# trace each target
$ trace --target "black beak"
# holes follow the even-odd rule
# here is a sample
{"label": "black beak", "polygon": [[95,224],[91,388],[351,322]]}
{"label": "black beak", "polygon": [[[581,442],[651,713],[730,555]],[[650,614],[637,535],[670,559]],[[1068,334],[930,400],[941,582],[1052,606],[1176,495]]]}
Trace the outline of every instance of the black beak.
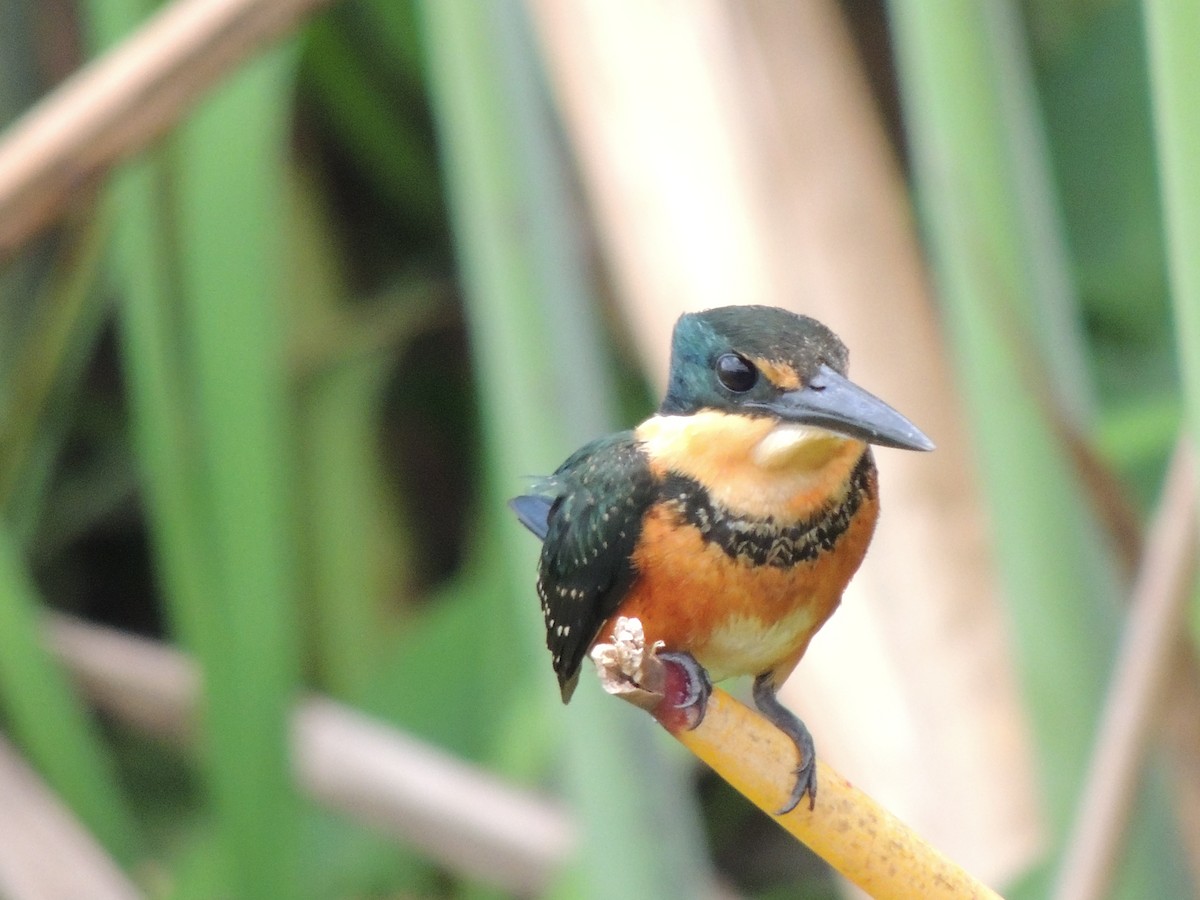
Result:
{"label": "black beak", "polygon": [[914,424],[890,406],[824,364],[804,388],[785,392],[774,401],[754,405],[768,410],[786,421],[814,425],[845,436],[881,446],[920,451],[934,450],[935,445]]}

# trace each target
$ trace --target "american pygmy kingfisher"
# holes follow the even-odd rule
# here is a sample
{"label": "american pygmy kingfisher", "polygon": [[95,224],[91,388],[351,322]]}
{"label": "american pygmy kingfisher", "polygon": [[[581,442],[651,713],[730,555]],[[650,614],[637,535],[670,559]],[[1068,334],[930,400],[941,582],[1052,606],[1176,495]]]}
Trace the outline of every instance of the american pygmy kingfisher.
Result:
{"label": "american pygmy kingfisher", "polygon": [[674,329],[667,393],[657,413],[636,428],[591,441],[511,505],[523,523],[543,541],[537,584],[551,657],[565,703],[573,694],[584,655],[620,616],[639,618],[649,647],[661,640],[664,656],[685,667],[701,719],[712,681],[752,674],[755,706],[796,743],[801,760],[787,812],[807,794],[812,807],[817,789],[813,739],[803,722],[780,703],[775,693],[803,656],[812,636],[831,615],[864,556],[878,517],[877,474],[870,445],[930,451],[934,444],[899,412],[847,379],[847,349],[833,332],[813,319],[769,306],[735,306],[682,315]]}

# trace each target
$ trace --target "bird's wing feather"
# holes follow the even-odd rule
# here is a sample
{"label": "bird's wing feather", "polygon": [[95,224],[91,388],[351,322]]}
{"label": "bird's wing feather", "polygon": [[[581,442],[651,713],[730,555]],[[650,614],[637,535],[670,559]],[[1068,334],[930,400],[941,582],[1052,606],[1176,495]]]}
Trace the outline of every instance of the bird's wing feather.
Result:
{"label": "bird's wing feather", "polygon": [[613,614],[627,591],[635,574],[630,560],[640,532],[642,516],[654,497],[654,483],[646,459],[631,431],[596,440],[575,453],[531,495],[519,498],[512,505],[522,521],[537,535],[544,512],[545,529],[538,584],[547,633],[547,640],[565,702],[573,691],[582,659],[604,621]]}

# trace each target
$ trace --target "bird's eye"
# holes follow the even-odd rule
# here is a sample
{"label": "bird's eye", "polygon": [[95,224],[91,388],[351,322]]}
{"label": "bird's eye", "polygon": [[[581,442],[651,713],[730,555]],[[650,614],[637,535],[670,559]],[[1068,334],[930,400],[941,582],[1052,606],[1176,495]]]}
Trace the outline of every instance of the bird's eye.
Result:
{"label": "bird's eye", "polygon": [[720,356],[716,363],[716,375],[724,387],[735,393],[744,393],[754,387],[758,378],[758,372],[754,365],[738,354],[731,353]]}

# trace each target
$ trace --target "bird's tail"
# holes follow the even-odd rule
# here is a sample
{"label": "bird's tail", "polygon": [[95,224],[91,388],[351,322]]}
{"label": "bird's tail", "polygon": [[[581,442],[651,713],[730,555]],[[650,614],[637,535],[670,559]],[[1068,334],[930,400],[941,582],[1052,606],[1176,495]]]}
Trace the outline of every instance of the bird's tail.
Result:
{"label": "bird's tail", "polygon": [[538,495],[521,495],[510,500],[508,504],[523,525],[540,540],[545,540],[548,530],[548,521],[552,500],[546,497]]}

